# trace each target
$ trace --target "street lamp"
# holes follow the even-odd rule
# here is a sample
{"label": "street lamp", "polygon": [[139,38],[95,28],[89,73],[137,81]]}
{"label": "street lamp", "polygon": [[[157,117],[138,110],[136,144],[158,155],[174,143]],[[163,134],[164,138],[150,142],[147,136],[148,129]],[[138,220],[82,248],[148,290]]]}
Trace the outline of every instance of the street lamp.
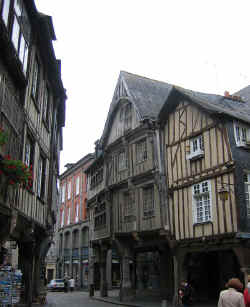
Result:
{"label": "street lamp", "polygon": [[220,200],[224,201],[228,200],[229,193],[228,189],[223,186],[222,186],[220,190],[218,192],[220,199]]}

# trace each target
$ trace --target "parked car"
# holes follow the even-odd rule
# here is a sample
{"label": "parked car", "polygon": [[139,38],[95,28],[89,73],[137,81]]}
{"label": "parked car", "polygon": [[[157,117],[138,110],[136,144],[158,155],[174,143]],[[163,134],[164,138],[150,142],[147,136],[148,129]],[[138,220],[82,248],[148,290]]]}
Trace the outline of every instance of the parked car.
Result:
{"label": "parked car", "polygon": [[64,280],[62,279],[54,279],[52,280],[51,280],[47,286],[48,290],[55,291],[63,291],[64,289]]}

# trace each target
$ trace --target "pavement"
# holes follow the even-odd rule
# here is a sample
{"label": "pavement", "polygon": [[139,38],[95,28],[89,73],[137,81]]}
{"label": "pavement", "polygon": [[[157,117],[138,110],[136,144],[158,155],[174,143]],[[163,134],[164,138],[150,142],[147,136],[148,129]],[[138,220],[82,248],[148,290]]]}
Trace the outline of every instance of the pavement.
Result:
{"label": "pavement", "polygon": [[[95,291],[95,293],[92,299],[101,301],[120,306],[141,307],[171,307],[173,303],[166,301],[164,301],[160,298],[155,296],[149,297],[151,296],[143,296],[139,297],[137,296],[133,301],[129,302],[121,302],[119,299],[119,290],[115,289],[116,290],[109,290],[108,293],[108,297],[101,297],[99,291]],[[217,307],[217,302],[213,301],[209,302],[198,303],[194,304],[194,307]]]}
{"label": "pavement", "polygon": [[[94,296],[89,299],[107,303],[112,304],[119,306],[140,307],[172,307],[172,304],[169,302],[161,300],[160,298],[155,296],[153,297],[145,296],[139,297],[137,296],[133,301],[129,302],[121,302],[119,299],[119,291],[118,289],[108,290],[108,297],[101,297],[100,295],[100,291],[96,291],[94,292]],[[217,302],[213,301],[212,302],[198,303],[194,304],[194,307],[217,307]],[[32,304],[32,307],[51,307],[54,305],[50,303],[45,305],[36,304]],[[87,296],[89,292],[83,291],[84,292],[85,292]]]}

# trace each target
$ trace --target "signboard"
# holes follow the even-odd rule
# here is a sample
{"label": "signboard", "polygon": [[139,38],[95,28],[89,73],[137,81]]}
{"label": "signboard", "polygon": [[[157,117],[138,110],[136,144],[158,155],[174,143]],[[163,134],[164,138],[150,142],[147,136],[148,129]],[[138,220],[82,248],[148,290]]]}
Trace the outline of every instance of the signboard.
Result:
{"label": "signboard", "polygon": [[11,305],[18,303],[20,299],[22,273],[18,270],[14,270],[9,266],[5,266],[0,268],[0,306],[4,306]]}

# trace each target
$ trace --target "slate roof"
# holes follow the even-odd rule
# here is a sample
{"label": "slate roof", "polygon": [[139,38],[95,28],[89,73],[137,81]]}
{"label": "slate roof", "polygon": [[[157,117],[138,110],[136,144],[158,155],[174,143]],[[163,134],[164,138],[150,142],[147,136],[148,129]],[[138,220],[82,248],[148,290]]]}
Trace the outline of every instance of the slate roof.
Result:
{"label": "slate roof", "polygon": [[[110,124],[112,120],[112,115],[116,108],[119,102],[119,98],[127,96],[136,109],[141,120],[147,118],[154,120],[156,120],[161,109],[168,97],[170,93],[173,88],[173,86],[167,83],[159,81],[154,80],[123,71],[121,71],[118,80],[116,88],[110,107],[105,125],[102,136],[102,139],[104,139],[109,129]],[[117,96],[117,92],[120,85],[124,86],[124,91],[126,95]]]}
{"label": "slate roof", "polygon": [[187,96],[194,102],[199,105],[203,108],[213,113],[223,114],[231,116],[231,117],[239,119],[248,123],[250,123],[250,86],[234,94],[242,98],[243,102],[234,100],[221,95],[211,94],[207,94],[193,91],[182,88],[175,86],[175,89],[186,96]]}
{"label": "slate roof", "polygon": [[159,116],[162,117],[163,113],[167,112],[172,108],[168,108],[168,104],[174,103],[172,99],[167,100],[171,96],[170,94],[175,92],[185,96],[204,109],[212,113],[223,114],[250,123],[250,86],[247,87],[234,94],[241,97],[243,101],[234,100],[225,96],[213,94],[208,94],[190,90],[163,82],[154,80],[144,77],[123,71],[121,71],[118,80],[112,101],[110,107],[101,139],[101,142],[103,142],[109,130],[115,110],[121,98],[127,97],[135,107],[141,120],[148,118],[153,120],[157,120]]}

